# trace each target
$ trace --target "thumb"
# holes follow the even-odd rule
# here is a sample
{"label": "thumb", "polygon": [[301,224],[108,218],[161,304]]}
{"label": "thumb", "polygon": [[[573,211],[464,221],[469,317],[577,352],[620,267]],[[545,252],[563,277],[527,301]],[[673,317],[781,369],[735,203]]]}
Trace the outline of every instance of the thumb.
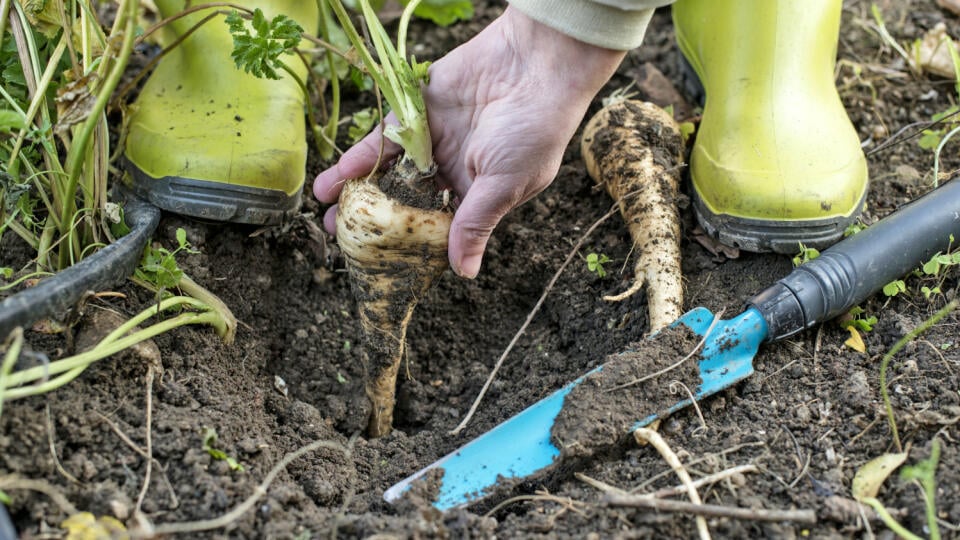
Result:
{"label": "thumb", "polygon": [[479,271],[486,246],[492,233],[505,214],[511,210],[525,199],[522,188],[510,189],[511,183],[501,178],[485,177],[478,177],[470,188],[457,209],[451,225],[448,250],[451,266],[458,275],[471,279],[476,277]]}

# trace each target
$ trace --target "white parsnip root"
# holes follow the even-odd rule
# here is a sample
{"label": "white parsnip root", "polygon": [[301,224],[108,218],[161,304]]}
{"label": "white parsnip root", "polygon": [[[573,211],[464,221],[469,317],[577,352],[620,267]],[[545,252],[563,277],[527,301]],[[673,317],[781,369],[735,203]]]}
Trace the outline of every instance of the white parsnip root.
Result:
{"label": "white parsnip root", "polygon": [[368,426],[368,436],[377,437],[388,434],[392,427],[397,373],[405,352],[407,328],[418,302],[448,266],[447,241],[453,214],[448,210],[426,210],[404,204],[381,191],[377,178],[348,180],[341,192],[336,222],[338,242],[345,258],[365,337],[362,353],[366,375],[366,392],[373,406]]}
{"label": "white parsnip root", "polygon": [[680,227],[678,203],[679,185],[685,145],[679,127],[670,114],[654,104],[633,100],[623,100],[608,105],[594,115],[585,128],[581,141],[581,151],[590,175],[618,204],[631,236],[636,259],[633,285],[621,294],[603,298],[612,301],[621,301],[647,286],[650,332],[666,327],[682,314],[683,299],[680,248]]}

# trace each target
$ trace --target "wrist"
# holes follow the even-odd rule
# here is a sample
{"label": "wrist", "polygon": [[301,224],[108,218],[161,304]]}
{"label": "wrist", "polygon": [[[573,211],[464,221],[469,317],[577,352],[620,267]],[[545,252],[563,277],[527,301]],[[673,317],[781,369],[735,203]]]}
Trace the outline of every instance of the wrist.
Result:
{"label": "wrist", "polygon": [[583,41],[537,20],[509,5],[502,15],[503,36],[514,50],[522,52],[529,63],[528,69],[555,74],[564,84],[572,89],[588,93],[591,99],[613,75],[626,55],[626,51],[604,47]]}

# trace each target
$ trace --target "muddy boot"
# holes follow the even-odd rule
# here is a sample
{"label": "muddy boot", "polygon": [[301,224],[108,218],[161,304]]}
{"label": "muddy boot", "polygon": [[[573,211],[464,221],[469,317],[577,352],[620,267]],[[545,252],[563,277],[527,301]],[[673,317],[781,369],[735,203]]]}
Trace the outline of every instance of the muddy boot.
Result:
{"label": "muddy boot", "polygon": [[[278,69],[280,80],[260,79],[237,68],[231,56],[233,42],[223,15],[218,15],[187,37],[161,60],[131,107],[125,154],[134,192],[165,210],[205,219],[258,224],[277,223],[298,211],[306,173],[305,96],[290,75]],[[281,13],[297,21],[308,33],[316,33],[319,18],[316,3],[293,0],[238,0],[239,4],[263,10],[268,20]],[[162,44],[167,46],[213,10],[205,10],[185,17],[164,28]],[[161,16],[168,17],[184,9],[184,0],[156,0]],[[295,55],[287,55],[283,61],[304,80],[308,69]]]}
{"label": "muddy boot", "polygon": [[722,242],[751,251],[798,252],[799,243],[820,249],[838,240],[862,210],[868,186],[866,161],[856,132],[845,111],[833,81],[841,13],[841,0],[680,0],[673,5],[673,19],[680,49],[699,77],[705,91],[704,111],[690,161],[696,215],[703,228]]}

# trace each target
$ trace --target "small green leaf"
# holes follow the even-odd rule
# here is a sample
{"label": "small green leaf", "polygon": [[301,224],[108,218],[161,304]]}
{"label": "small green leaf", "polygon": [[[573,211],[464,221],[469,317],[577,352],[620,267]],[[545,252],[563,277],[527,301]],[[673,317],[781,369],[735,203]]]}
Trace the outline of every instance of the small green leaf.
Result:
{"label": "small green leaf", "polygon": [[887,296],[892,297],[906,290],[905,282],[902,280],[896,280],[887,284],[883,287],[882,292]]}
{"label": "small green leaf", "polygon": [[375,108],[369,107],[356,112],[351,116],[352,122],[347,133],[351,144],[358,142],[372,130],[378,118],[378,114]]}
{"label": "small green leaf", "polygon": [[940,269],[940,262],[935,258],[930,260],[923,264],[922,269],[925,274],[930,275],[935,275],[939,273]]}
{"label": "small green leaf", "polygon": [[186,235],[186,231],[182,228],[177,228],[176,233],[176,239],[180,248],[184,248],[188,245]]}
{"label": "small green leaf", "polygon": [[24,127],[24,118],[18,113],[14,111],[5,109],[0,109],[0,132],[7,132],[18,131]]}
{"label": "small green leaf", "polygon": [[14,272],[13,268],[7,267],[0,267],[0,276],[1,276],[5,279],[9,280],[13,276]]}
{"label": "small green leaf", "polygon": [[[415,9],[414,14],[419,17],[425,18],[441,26],[448,26],[459,20],[468,20],[472,17],[474,12],[471,0],[423,0],[419,6]],[[401,2],[404,6],[409,2],[409,0]]]}
{"label": "small green leaf", "polygon": [[925,298],[929,300],[933,294],[941,294],[941,290],[939,286],[934,287],[930,288],[926,286],[922,286],[921,291]]}
{"label": "small green leaf", "polygon": [[867,227],[858,221],[857,222],[852,223],[845,228],[843,235],[844,237],[848,237],[856,234],[860,232]]}
{"label": "small green leaf", "polygon": [[799,253],[793,257],[792,261],[795,267],[797,267],[803,264],[819,257],[820,253],[816,248],[808,247],[802,243],[798,243],[799,249]]}
{"label": "small green leaf", "polygon": [[944,130],[932,130],[928,129],[922,131],[921,137],[918,140],[918,144],[922,149],[929,150],[933,150],[937,148],[944,134]]}

